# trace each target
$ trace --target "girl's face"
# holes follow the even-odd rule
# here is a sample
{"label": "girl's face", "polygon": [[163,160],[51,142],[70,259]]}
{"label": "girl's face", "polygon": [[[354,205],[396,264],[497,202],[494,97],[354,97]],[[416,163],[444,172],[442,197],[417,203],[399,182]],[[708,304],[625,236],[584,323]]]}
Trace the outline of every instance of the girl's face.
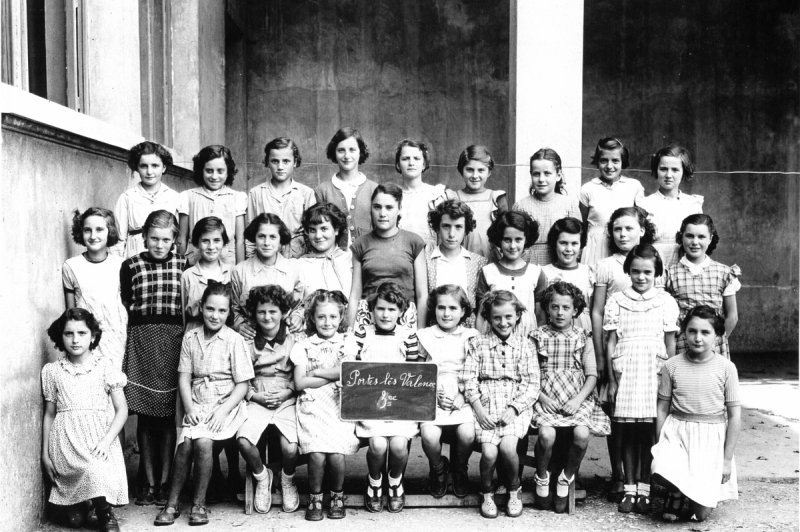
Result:
{"label": "girl's face", "polygon": [[613,223],[612,229],[614,242],[621,253],[626,254],[635,246],[639,244],[641,238],[644,234],[645,230],[639,224],[637,218],[630,216],[623,216],[616,219]]}
{"label": "girl's face", "polygon": [[340,142],[337,146],[335,154],[337,164],[341,172],[350,172],[358,169],[360,156],[360,151],[357,140],[353,137],[350,137]]}
{"label": "girl's face", "polygon": [[92,252],[99,252],[107,249],[108,229],[107,222],[105,218],[101,216],[89,216],[84,220],[82,233],[84,243],[87,249]]}
{"label": "girl's face", "polygon": [[326,220],[317,224],[311,225],[306,233],[309,240],[314,249],[319,253],[325,253],[335,247],[337,239],[339,235],[339,231],[334,230],[333,226],[330,221]]}
{"label": "girl's face", "polygon": [[704,224],[687,224],[682,235],[682,244],[688,260],[695,262],[701,262],[706,256],[707,250],[711,242],[711,234],[708,226]]}
{"label": "girl's face", "polygon": [[693,317],[689,322],[686,327],[685,333],[689,351],[695,355],[701,355],[706,353],[714,347],[717,337],[712,324],[709,320],[698,317]]}
{"label": "girl's face", "polygon": [[563,232],[558,235],[555,248],[558,262],[563,266],[568,267],[576,267],[578,258],[580,251],[580,245],[581,235]]}
{"label": "girl's face", "polygon": [[493,330],[498,337],[504,340],[509,337],[518,320],[517,314],[513,304],[510,302],[506,302],[499,305],[492,306],[490,310],[490,323]]}
{"label": "girl's face", "polygon": [[270,302],[259,303],[256,309],[255,317],[257,325],[262,333],[269,338],[274,338],[280,330],[283,315],[279,307]]}
{"label": "girl's face", "polygon": [[389,231],[398,226],[397,225],[400,208],[396,199],[392,196],[388,194],[378,193],[372,203],[372,222],[374,229],[382,231]]}
{"label": "girl's face", "polygon": [[404,146],[401,150],[399,161],[399,165],[402,176],[405,179],[413,179],[420,178],[424,169],[425,165],[423,154],[419,148],[410,146]]}
{"label": "girl's face", "polygon": [[228,317],[230,310],[230,303],[229,298],[223,295],[210,295],[202,305],[202,314],[205,327],[209,332],[217,332],[224,326]]}
{"label": "girl's face", "polygon": [[137,169],[143,188],[150,193],[155,192],[160,186],[162,176],[166,168],[161,158],[155,154],[141,155]]}
{"label": "girl's face", "polygon": [[72,356],[81,356],[88,352],[94,337],[91,331],[84,321],[70,320],[66,322],[62,335],[62,339],[67,355]]}
{"label": "girl's face", "polygon": [[443,294],[438,296],[435,311],[435,318],[438,325],[444,332],[452,332],[457,328],[464,315],[465,311],[458,300],[452,294]]}
{"label": "girl's face", "polygon": [[635,258],[630,264],[629,275],[631,279],[633,288],[636,292],[641,294],[646,292],[652,288],[655,280],[655,267],[654,260],[650,259]]}
{"label": "girl's face", "polygon": [[200,236],[199,243],[199,248],[201,260],[205,262],[215,262],[219,259],[220,253],[224,246],[224,241],[221,230],[215,230],[204,233]]}
{"label": "girl's face", "polygon": [[272,177],[275,181],[282,182],[292,178],[293,172],[296,166],[292,147],[288,147],[281,149],[270,149],[267,161],[267,166],[270,171]]}
{"label": "girl's face", "polygon": [[523,232],[513,227],[506,227],[500,245],[503,257],[508,261],[514,261],[520,258],[524,250],[526,240]]}
{"label": "girl's face", "polygon": [[600,171],[602,179],[608,182],[613,182],[619,179],[622,169],[622,161],[621,150],[617,149],[615,150],[600,150],[600,155],[598,159],[598,168]]}
{"label": "girl's face", "polygon": [[172,229],[168,228],[150,228],[146,234],[145,246],[151,258],[158,260],[165,259],[173,247],[175,235]]}
{"label": "girl's face", "polygon": [[449,215],[444,214],[441,219],[438,232],[437,233],[440,244],[446,249],[451,250],[460,249],[465,236],[466,227],[465,226],[465,218],[463,217],[453,219]]}
{"label": "girl's face", "polygon": [[546,309],[548,316],[550,325],[559,330],[564,330],[571,326],[576,313],[571,296],[554,293]]}
{"label": "girl's face", "polygon": [[373,311],[373,317],[377,328],[386,331],[392,331],[396,327],[398,319],[400,315],[400,310],[397,304],[386,301],[380,298],[375,301],[375,305]]}
{"label": "girl's face", "polygon": [[336,333],[342,320],[342,316],[338,305],[333,303],[322,303],[317,305],[313,317],[314,322],[317,334],[320,338],[332,338]]}
{"label": "girl's face", "polygon": [[563,176],[557,171],[554,163],[549,160],[534,160],[531,166],[531,179],[535,194],[540,197],[550,197],[555,191],[556,184]]}
{"label": "girl's face", "polygon": [[214,191],[220,190],[224,186],[228,176],[227,168],[225,161],[222,157],[220,157],[207,161],[204,166],[203,173],[204,186],[209,190]]}
{"label": "girl's face", "polygon": [[659,190],[664,194],[673,190],[679,189],[683,176],[683,165],[681,159],[677,157],[667,156],[661,157],[657,170],[657,175],[659,186]]}
{"label": "girl's face", "polygon": [[486,182],[490,176],[491,172],[486,164],[476,160],[469,160],[462,170],[462,176],[465,182],[465,189],[469,192],[479,192],[483,191]]}
{"label": "girl's face", "polygon": [[275,257],[280,250],[280,236],[279,227],[274,224],[265,224],[261,223],[255,237],[256,252],[260,259],[264,261]]}

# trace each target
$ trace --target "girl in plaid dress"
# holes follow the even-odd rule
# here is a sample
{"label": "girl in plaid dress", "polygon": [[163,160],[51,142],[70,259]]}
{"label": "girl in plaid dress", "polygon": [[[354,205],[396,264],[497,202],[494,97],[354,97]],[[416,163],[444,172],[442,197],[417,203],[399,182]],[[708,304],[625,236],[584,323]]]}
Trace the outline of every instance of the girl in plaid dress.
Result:
{"label": "girl in plaid dress", "polygon": [[[710,216],[701,214],[693,214],[684,219],[676,239],[681,245],[680,260],[668,268],[666,289],[679,303],[681,320],[685,317],[688,311],[698,305],[708,305],[725,318],[725,332],[717,336],[714,351],[724,357],[730,359],[728,339],[738,321],[736,292],[742,287],[737,277],[741,275],[741,270],[737,265],[727,266],[712,260],[709,256],[715,249],[719,241],[719,236]],[[688,352],[686,337],[681,331],[678,336],[676,344],[676,353],[682,355]]]}
{"label": "girl in plaid dress", "polygon": [[480,465],[483,500],[481,507],[481,516],[493,519],[497,514],[492,483],[499,456],[506,480],[509,499],[506,511],[509,517],[517,517],[522,514],[521,490],[517,445],[521,439],[526,438],[532,415],[532,406],[539,394],[540,375],[537,361],[531,352],[527,339],[513,332],[520,321],[525,308],[512,292],[504,290],[490,291],[481,303],[481,315],[491,326],[489,333],[470,338],[467,344],[467,356],[462,374],[465,385],[465,397],[472,406],[475,414],[476,439],[481,444],[482,454]]}
{"label": "girl in plaid dress", "polygon": [[541,390],[537,402],[534,406],[533,423],[539,430],[536,446],[537,465],[535,502],[539,509],[549,509],[551,501],[549,488],[550,476],[548,469],[556,436],[556,427],[573,427],[573,438],[566,466],[559,476],[554,506],[556,513],[562,513],[567,510],[568,493],[586,450],[590,433],[602,436],[610,433],[608,417],[601,411],[594,389],[597,381],[596,362],[589,332],[575,325],[575,320],[581,313],[585,304],[583,293],[579,288],[569,283],[559,281],[547,288],[543,300],[543,305],[549,317],[548,324],[537,329],[532,336],[533,344],[539,359],[541,378]]}
{"label": "girl in plaid dress", "polygon": [[318,521],[323,519],[322,504],[322,488],[326,465],[329,472],[328,484],[331,490],[330,506],[327,514],[329,519],[342,519],[346,515],[343,503],[343,485],[345,474],[345,455],[355,454],[359,448],[359,441],[355,434],[355,423],[341,420],[339,403],[340,385],[340,368],[342,360],[355,360],[357,348],[353,335],[344,333],[347,301],[342,292],[319,289],[306,300],[306,330],[308,337],[294,346],[289,359],[294,365],[294,385],[299,394],[296,407],[298,442],[301,454],[308,454],[308,467],[310,494],[306,520]]}
{"label": "girl in plaid dress", "polygon": [[675,355],[675,334],[678,329],[678,306],[674,299],[665,292],[654,287],[654,278],[663,274],[663,267],[659,254],[652,245],[644,244],[632,248],[623,265],[624,270],[631,278],[632,288],[613,294],[606,304],[603,330],[608,331],[607,351],[610,355],[607,362],[607,374],[609,379],[608,396],[614,401],[613,418],[621,443],[625,479],[624,496],[619,506],[619,512],[647,514],[651,510],[650,485],[651,448],[655,442],[654,420],[656,416],[656,401],[659,373],[666,360]]}

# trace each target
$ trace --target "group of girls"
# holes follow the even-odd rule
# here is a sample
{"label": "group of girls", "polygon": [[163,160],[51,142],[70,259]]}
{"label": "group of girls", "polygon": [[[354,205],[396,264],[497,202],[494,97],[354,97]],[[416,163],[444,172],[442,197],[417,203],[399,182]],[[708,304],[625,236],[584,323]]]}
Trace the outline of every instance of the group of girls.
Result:
{"label": "group of girls", "polygon": [[[128,163],[141,181],[121,195],[114,212],[98,207],[75,213],[72,235],[87,251],[66,261],[62,273],[67,311],[47,331],[66,356],[42,369],[45,406],[42,464],[53,485],[49,501],[73,509],[67,515],[78,524],[90,500],[102,530],[119,529],[110,506],[128,503],[120,434],[128,414],[136,414],[140,469],[136,504],[161,506],[155,525],[170,525],[181,515],[178,498],[193,466],[194,490],[188,524],[207,524],[206,491],[214,484],[220,448],[228,454],[229,484],[237,485],[239,452],[255,476],[255,511],[269,512],[274,474],[263,462],[257,446],[268,425],[280,433],[280,485],[284,512],[300,506],[294,476],[300,455],[307,455],[310,491],[306,519],[344,518],[345,456],[368,444],[365,507],[372,512],[401,512],[405,501],[403,481],[411,440],[419,434],[430,468],[430,491],[434,497],[469,494],[468,462],[476,443],[480,449],[481,515],[496,518],[495,493],[508,494],[507,515],[521,515],[520,455],[526,453],[529,429],[537,429],[535,506],[563,513],[591,434],[607,435],[612,474],[610,496],[623,512],[649,513],[651,476],[670,490],[663,518],[675,521],[687,496],[692,517],[703,520],[719,500],[737,496],[733,457],[739,421],[736,368],[729,361],[728,337],[735,326],[739,268],[721,265],[708,257],[720,241],[711,218],[701,213],[702,198],[680,192],[680,183],[693,177],[689,151],[674,145],[658,150],[651,165],[660,189],[645,198],[640,182],[620,175],[628,163],[628,149],[616,138],[601,139],[592,158],[600,173],[574,199],[566,194],[559,155],[545,147],[530,157],[531,194],[509,209],[505,192],[485,188],[495,164],[487,147],[470,145],[457,160],[465,188],[455,191],[422,182],[431,155],[423,142],[403,140],[394,158],[402,182],[377,184],[358,170],[370,154],[357,128],[342,128],[332,138],[325,153],[339,170],[314,190],[292,179],[302,160],[296,142],[281,136],[264,146],[269,179],[246,194],[229,189],[237,170],[229,149],[218,145],[204,147],[193,159],[194,188],[178,194],[161,181],[172,157],[161,145],[145,141],[132,149]],[[439,373],[434,422],[344,422],[339,415],[339,368],[343,360],[436,362]],[[558,432],[571,431],[566,462],[559,471],[550,463]],[[324,513],[322,489],[326,472],[331,501]],[[96,418],[75,418],[70,412],[86,407]],[[442,438],[451,438],[451,458],[442,456]]]}

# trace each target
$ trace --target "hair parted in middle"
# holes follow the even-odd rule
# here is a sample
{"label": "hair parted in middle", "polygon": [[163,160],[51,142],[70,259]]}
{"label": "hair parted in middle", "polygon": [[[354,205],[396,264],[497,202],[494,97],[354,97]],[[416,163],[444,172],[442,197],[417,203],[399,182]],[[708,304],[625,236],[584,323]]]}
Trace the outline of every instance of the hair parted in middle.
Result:
{"label": "hair parted in middle", "polygon": [[487,235],[490,242],[499,248],[501,244],[506,229],[510,227],[519,230],[525,237],[524,249],[530,248],[537,240],[539,233],[539,224],[530,215],[522,211],[506,211],[494,220],[487,231]]}
{"label": "hair parted in middle", "polygon": [[227,172],[227,177],[224,185],[230,186],[234,181],[234,177],[238,171],[230,150],[226,147],[222,145],[210,145],[201,149],[193,158],[193,180],[197,185],[202,187],[204,184],[204,172],[205,164],[210,161],[218,158],[222,158],[226,166]]}
{"label": "hair parted in middle", "polygon": [[84,322],[92,335],[92,340],[89,347],[90,351],[96,349],[100,342],[102,335],[102,330],[100,324],[89,310],[77,307],[74,307],[67,310],[63,313],[51,324],[47,330],[48,336],[57,350],[65,352],[66,350],[63,340],[63,336],[66,325],[68,321],[77,321]]}
{"label": "hair parted in middle", "polygon": [[317,289],[304,300],[305,314],[306,334],[310,336],[317,334],[316,325],[314,321],[314,316],[319,305],[328,303],[336,305],[339,308],[341,319],[337,332],[341,333],[346,332],[347,328],[346,319],[347,305],[348,303],[347,298],[341,291],[337,290],[331,291],[323,289]]}
{"label": "hair parted in middle", "polygon": [[359,148],[359,164],[362,164],[366,162],[370,154],[366,144],[361,135],[360,131],[356,128],[347,126],[348,127],[343,127],[336,132],[328,144],[326,150],[326,157],[331,161],[336,163],[336,149],[341,142],[350,138],[355,138]]}
{"label": "hair parted in middle", "polygon": [[472,314],[472,306],[466,293],[462,287],[454,284],[445,284],[439,286],[430,292],[427,302],[427,311],[428,321],[432,324],[436,324],[435,315],[435,311],[439,297],[449,295],[455,299],[463,309],[464,313],[458,324],[463,325],[466,323]]}
{"label": "hair parted in middle", "polygon": [[660,149],[651,157],[651,174],[654,178],[658,179],[658,168],[663,157],[673,157],[677,158],[681,161],[683,172],[682,181],[689,181],[693,178],[694,172],[694,164],[689,150],[677,144],[671,144]]}
{"label": "hair parted in middle", "polygon": [[114,214],[110,210],[100,207],[91,207],[82,213],[76,209],[73,214],[73,221],[71,229],[71,235],[75,243],[81,245],[86,246],[83,236],[83,228],[85,220],[90,217],[95,216],[101,217],[105,219],[108,232],[106,245],[110,248],[119,242],[119,235]]}
{"label": "hair parted in middle", "polygon": [[714,309],[707,305],[698,305],[689,310],[687,314],[681,322],[681,330],[684,334],[689,323],[694,318],[703,319],[709,321],[713,328],[717,336],[722,337],[725,331],[725,322],[723,317]]}
{"label": "hair parted in middle", "polygon": [[[560,194],[564,194],[566,193],[562,171],[562,163],[561,158],[555,150],[547,147],[543,147],[535,152],[531,157],[529,163],[531,175],[533,172],[533,162],[539,160],[546,160],[552,163],[558,176],[558,179],[555,185],[555,193]],[[535,188],[532,182],[528,192],[532,197],[535,192]]]}
{"label": "hair parted in middle", "polygon": [[419,149],[423,158],[423,166],[422,173],[426,172],[429,168],[430,165],[429,160],[430,160],[429,149],[425,143],[411,139],[405,139],[399,143],[396,150],[395,159],[395,168],[398,173],[402,173],[399,166],[401,153],[404,147],[410,147]]}
{"label": "hair parted in middle", "polygon": [[261,225],[274,225],[278,227],[280,239],[280,245],[286,245],[290,243],[292,238],[291,234],[285,224],[278,215],[271,213],[261,213],[254,219],[250,223],[246,228],[243,235],[248,242],[255,243],[256,236],[260,229]]}

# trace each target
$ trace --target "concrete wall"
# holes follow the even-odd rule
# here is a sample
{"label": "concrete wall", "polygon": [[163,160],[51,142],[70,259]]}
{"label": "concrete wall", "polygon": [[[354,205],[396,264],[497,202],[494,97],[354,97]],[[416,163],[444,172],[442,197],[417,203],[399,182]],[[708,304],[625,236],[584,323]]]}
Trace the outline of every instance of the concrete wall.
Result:
{"label": "concrete wall", "polygon": [[[459,152],[472,143],[486,143],[499,163],[508,161],[508,0],[473,1],[455,0],[424,0],[417,2],[375,2],[370,0],[268,1],[250,0],[249,12],[247,92],[248,110],[248,187],[265,181],[267,173],[262,164],[264,143],[283,134],[298,142],[305,163],[294,175],[310,187],[330,178],[337,168],[326,163],[324,152],[328,141],[339,127],[349,125],[360,128],[372,156],[362,171],[374,180],[383,181],[400,178],[393,168],[396,144],[406,136],[422,140],[432,146],[432,164],[455,166]],[[464,187],[455,168],[433,168],[425,174],[425,181],[446,183],[450,187]],[[514,172],[498,167],[488,184],[489,188],[511,190]],[[311,166],[310,162],[322,162],[323,166]]]}

